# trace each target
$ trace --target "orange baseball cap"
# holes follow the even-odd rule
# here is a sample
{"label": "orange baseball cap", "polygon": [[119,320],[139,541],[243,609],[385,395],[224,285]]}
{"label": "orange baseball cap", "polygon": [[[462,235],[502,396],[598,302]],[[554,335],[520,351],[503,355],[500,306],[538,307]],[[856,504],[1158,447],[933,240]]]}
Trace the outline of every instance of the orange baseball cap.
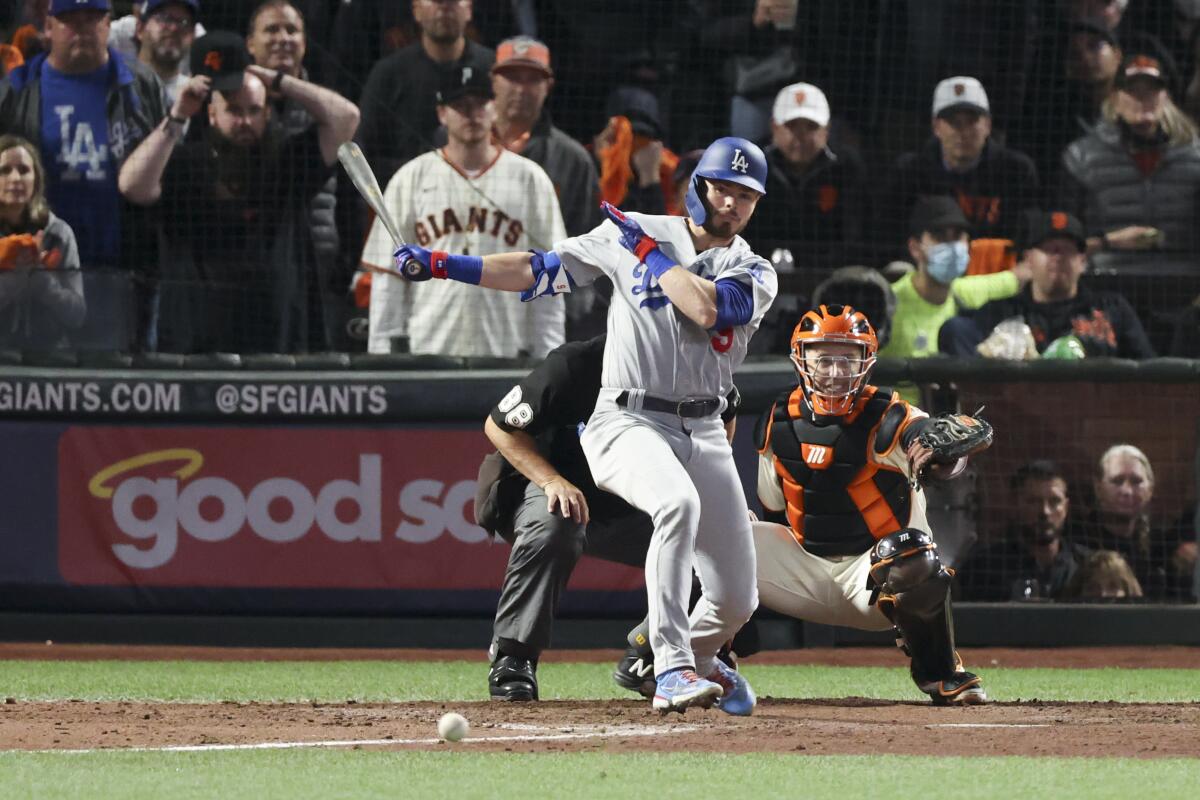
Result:
{"label": "orange baseball cap", "polygon": [[495,64],[492,68],[492,73],[507,67],[531,67],[539,70],[549,77],[553,77],[553,71],[550,65],[550,50],[542,41],[524,35],[503,40],[497,47]]}

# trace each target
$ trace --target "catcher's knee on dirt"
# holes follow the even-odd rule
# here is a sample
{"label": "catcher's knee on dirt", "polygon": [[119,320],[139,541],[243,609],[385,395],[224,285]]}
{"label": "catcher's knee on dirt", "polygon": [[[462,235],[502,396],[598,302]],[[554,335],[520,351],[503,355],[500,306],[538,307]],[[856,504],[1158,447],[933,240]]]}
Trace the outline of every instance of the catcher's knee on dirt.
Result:
{"label": "catcher's knee on dirt", "polygon": [[950,601],[951,573],[941,563],[931,534],[915,529],[902,529],[877,541],[871,552],[870,585],[879,608],[894,624],[912,661],[912,675],[918,683],[949,678],[956,672],[956,662]]}

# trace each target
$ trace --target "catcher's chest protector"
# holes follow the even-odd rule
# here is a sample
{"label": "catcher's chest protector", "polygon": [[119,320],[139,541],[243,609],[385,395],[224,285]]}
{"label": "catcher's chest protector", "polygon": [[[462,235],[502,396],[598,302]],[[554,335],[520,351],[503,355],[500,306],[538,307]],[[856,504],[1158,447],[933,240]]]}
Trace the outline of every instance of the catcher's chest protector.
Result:
{"label": "catcher's chest protector", "polygon": [[[849,423],[819,426],[809,421],[808,408],[799,389],[785,402],[778,402],[773,411],[769,439],[775,458],[775,467],[782,480],[789,521],[795,535],[810,553],[821,556],[858,555],[870,549],[876,540],[908,525],[912,498],[910,486],[902,473],[877,465],[868,459],[872,430],[879,425],[892,400],[893,391],[869,386],[857,413]],[[892,437],[898,438],[896,426],[888,426]]]}

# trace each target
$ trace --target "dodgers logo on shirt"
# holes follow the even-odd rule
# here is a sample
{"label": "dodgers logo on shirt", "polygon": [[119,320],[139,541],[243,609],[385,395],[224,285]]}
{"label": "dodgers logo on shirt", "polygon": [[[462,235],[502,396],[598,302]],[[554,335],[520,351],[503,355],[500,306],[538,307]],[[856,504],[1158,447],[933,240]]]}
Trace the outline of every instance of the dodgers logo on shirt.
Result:
{"label": "dodgers logo on shirt", "polygon": [[80,180],[81,174],[89,180],[102,180],[107,177],[108,149],[106,145],[97,145],[91,124],[85,121],[74,122],[72,118],[75,112],[75,106],[55,106],[54,110],[60,121],[60,130],[61,150],[56,161],[65,166],[62,176],[65,180]]}
{"label": "dodgers logo on shirt", "polygon": [[657,310],[669,305],[670,301],[658,284],[657,280],[644,263],[639,263],[633,269],[632,276],[641,281],[640,285],[633,286],[631,291],[635,298],[641,295],[647,295],[639,302],[639,307],[648,308],[652,310]]}

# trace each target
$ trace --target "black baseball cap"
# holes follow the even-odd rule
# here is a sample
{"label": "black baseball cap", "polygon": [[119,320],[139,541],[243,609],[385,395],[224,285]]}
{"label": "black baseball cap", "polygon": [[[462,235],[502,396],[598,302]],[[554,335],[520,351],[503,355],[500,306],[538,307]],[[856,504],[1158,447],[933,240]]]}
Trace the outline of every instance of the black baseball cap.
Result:
{"label": "black baseball cap", "polygon": [[436,94],[436,101],[438,105],[444,105],[467,95],[474,95],[488,99],[494,98],[489,70],[471,66],[464,66],[453,69],[449,75],[444,78]]}
{"label": "black baseball cap", "polygon": [[239,90],[243,86],[245,68],[253,63],[243,38],[236,33],[227,31],[211,31],[194,41],[190,53],[190,67],[192,75],[202,75],[212,78],[213,90],[225,93]]}
{"label": "black baseball cap", "polygon": [[1126,58],[1122,63],[1115,77],[1114,83],[1117,88],[1125,88],[1133,81],[1139,79],[1149,80],[1158,84],[1161,89],[1169,86],[1169,77],[1168,68],[1158,56],[1144,53],[1135,53]]}
{"label": "black baseball cap", "polygon": [[1083,225],[1077,217],[1065,211],[1029,211],[1024,216],[1024,234],[1022,238],[1022,249],[1034,248],[1053,238],[1066,238],[1072,240],[1082,252],[1086,251],[1087,241]]}
{"label": "black baseball cap", "polygon": [[917,201],[910,215],[910,235],[917,237],[926,232],[938,231],[948,228],[957,228],[967,232],[970,227],[968,220],[955,199],[948,196],[922,196]]}
{"label": "black baseball cap", "polygon": [[653,139],[662,139],[664,129],[658,100],[653,93],[643,88],[632,86],[620,86],[612,91],[606,100],[606,116],[624,116],[629,119],[634,133]]}

